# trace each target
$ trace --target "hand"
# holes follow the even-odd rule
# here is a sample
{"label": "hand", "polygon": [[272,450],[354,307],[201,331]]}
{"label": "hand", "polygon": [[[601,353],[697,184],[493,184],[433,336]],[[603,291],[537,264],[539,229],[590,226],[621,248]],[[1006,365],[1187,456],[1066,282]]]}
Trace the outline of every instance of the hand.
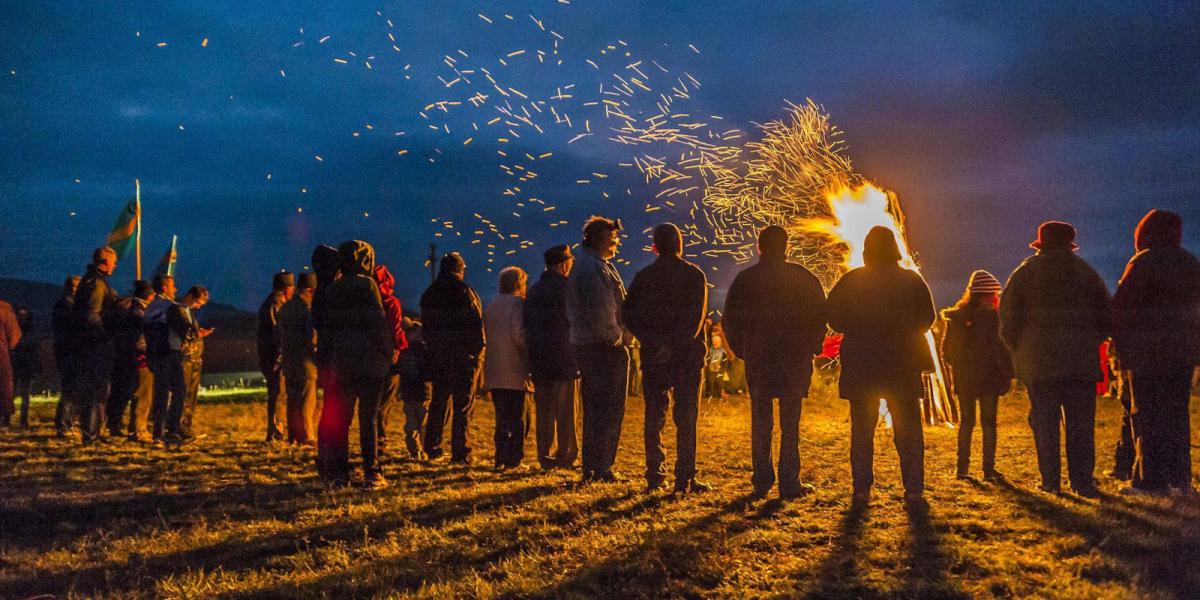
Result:
{"label": "hand", "polygon": [[215,330],[215,328],[201,328],[199,332],[200,337],[203,338],[207,337],[213,333]]}
{"label": "hand", "polygon": [[396,364],[398,361],[400,354],[400,350],[393,350],[392,354],[392,358],[391,360],[392,364]]}

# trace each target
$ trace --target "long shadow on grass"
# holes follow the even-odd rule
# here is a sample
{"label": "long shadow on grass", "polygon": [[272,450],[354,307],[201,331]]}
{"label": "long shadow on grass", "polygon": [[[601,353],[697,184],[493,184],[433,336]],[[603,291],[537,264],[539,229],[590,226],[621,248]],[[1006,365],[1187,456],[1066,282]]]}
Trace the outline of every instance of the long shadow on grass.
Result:
{"label": "long shadow on grass", "polygon": [[868,597],[879,594],[876,590],[868,586],[862,581],[860,563],[862,556],[861,542],[865,527],[869,520],[870,507],[868,502],[854,502],[848,507],[838,527],[838,537],[834,542],[832,549],[816,571],[816,582],[807,594],[805,598],[851,597],[855,598]]}
{"label": "long shadow on grass", "polygon": [[946,578],[947,574],[951,566],[951,562],[942,545],[940,536],[937,531],[928,504],[922,501],[905,505],[909,526],[909,546],[902,596],[924,598],[968,598],[970,597]]}
{"label": "long shadow on grass", "polygon": [[[1113,558],[1121,567],[1122,575],[1135,580],[1139,586],[1181,597],[1193,597],[1200,586],[1200,572],[1194,568],[1200,561],[1200,529],[1192,522],[1182,518],[1172,526],[1157,525],[1127,510],[1119,510],[1109,505],[1111,498],[1102,499],[1095,516],[1082,513],[1040,494],[1031,492],[1002,480],[997,487],[1012,498],[1022,509],[1063,533],[1078,535],[1084,538],[1089,546]],[[1098,580],[1112,580],[1114,574],[1101,570],[1094,573],[1084,569],[1082,577]]]}

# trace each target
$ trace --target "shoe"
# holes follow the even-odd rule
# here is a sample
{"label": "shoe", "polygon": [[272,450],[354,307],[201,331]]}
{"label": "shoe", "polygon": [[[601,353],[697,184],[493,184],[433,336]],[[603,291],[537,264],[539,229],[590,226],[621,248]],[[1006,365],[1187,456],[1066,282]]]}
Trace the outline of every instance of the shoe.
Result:
{"label": "shoe", "polygon": [[1062,495],[1062,491],[1060,487],[1055,487],[1043,485],[1038,487],[1039,491],[1046,494],[1058,495]]}
{"label": "shoe", "polygon": [[994,469],[985,469],[983,477],[985,481],[990,482],[995,482],[1000,481],[1004,479],[1003,474],[998,471]]}
{"label": "shoe", "polygon": [[870,489],[864,490],[857,490],[852,493],[852,504],[866,504],[870,502],[872,493]]}
{"label": "shoe", "polygon": [[970,474],[964,471],[960,471],[956,473],[956,479],[961,480],[970,480],[971,478]]}
{"label": "shoe", "polygon": [[366,491],[378,491],[388,488],[390,484],[380,473],[375,475],[366,477],[362,485],[362,489]]}
{"label": "shoe", "polygon": [[1104,472],[1106,476],[1119,481],[1128,481],[1132,479],[1132,475],[1131,471],[1114,469]]}
{"label": "shoe", "polygon": [[[646,486],[646,492],[649,493],[656,491],[664,486],[666,478],[660,475],[649,477],[648,476]],[[678,484],[675,489],[678,491]]]}
{"label": "shoe", "polygon": [[911,492],[905,492],[903,498],[905,503],[912,505],[920,505],[925,503],[924,495],[923,491],[913,491]]}
{"label": "shoe", "polygon": [[712,485],[701,481],[695,478],[691,478],[681,483],[677,482],[674,489],[676,494],[697,494],[709,492],[714,489]]}
{"label": "shoe", "polygon": [[429,462],[435,461],[445,456],[444,449],[438,448],[431,451],[428,451],[424,453],[426,460],[431,461]]}
{"label": "shoe", "polygon": [[1090,499],[1099,499],[1102,495],[1099,489],[1094,486],[1086,486],[1078,488],[1073,487],[1072,490],[1075,494],[1083,498]]}
{"label": "shoe", "polygon": [[468,456],[466,457],[452,458],[449,462],[452,466],[461,467],[470,467],[473,463],[472,458]]}
{"label": "shoe", "polygon": [[750,500],[759,500],[765,498],[769,493],[772,487],[768,486],[765,487],[761,486],[754,486],[750,495]]}
{"label": "shoe", "polygon": [[799,483],[795,489],[790,488],[786,489],[780,489],[779,498],[783,500],[788,500],[800,498],[808,495],[816,491],[816,487],[814,485],[806,483]]}
{"label": "shoe", "polygon": [[596,474],[595,480],[606,483],[624,483],[628,481],[626,477],[617,472],[610,470]]}

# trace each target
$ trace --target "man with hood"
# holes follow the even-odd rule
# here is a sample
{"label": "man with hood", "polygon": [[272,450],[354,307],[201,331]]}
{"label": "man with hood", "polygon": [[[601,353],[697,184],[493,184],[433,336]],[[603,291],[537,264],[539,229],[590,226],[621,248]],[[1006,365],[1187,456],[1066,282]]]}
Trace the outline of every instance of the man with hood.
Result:
{"label": "man with hood", "polygon": [[481,302],[477,294],[464,280],[466,263],[458,253],[450,252],[441,259],[438,276],[422,295],[420,302],[424,336],[432,386],[432,394],[424,435],[424,451],[431,461],[443,456],[442,440],[446,420],[453,414],[451,421],[451,463],[469,465],[471,461],[468,431],[485,342]]}
{"label": "man with hood", "polygon": [[1000,314],[1002,339],[1012,351],[1018,379],[1027,385],[1031,405],[1029,420],[1033,432],[1041,481],[1040,489],[1047,493],[1060,494],[1061,463],[1060,424],[1065,430],[1069,481],[1074,491],[1083,497],[1094,498],[1099,496],[1094,477],[1096,385],[1102,377],[1098,357],[1100,344],[1110,335],[1111,325],[1109,294],[1103,280],[1091,266],[1075,254],[1075,228],[1068,223],[1051,221],[1039,226],[1037,240],[1029,245],[1037,252],[1020,264],[1010,276],[1001,297]]}
{"label": "man with hood", "polygon": [[61,438],[67,436],[73,426],[74,414],[77,404],[78,383],[77,349],[75,345],[75,327],[73,321],[74,296],[81,279],[78,275],[70,275],[64,280],[62,297],[52,306],[51,319],[51,326],[53,338],[53,353],[60,380],[60,396],[56,406],[55,417],[56,436]]}
{"label": "man with hood", "polygon": [[[153,377],[147,364],[147,344],[143,327],[144,314],[155,295],[150,282],[138,279],[134,284],[133,295],[119,300],[119,308],[114,315],[114,336],[116,352],[113,375],[113,383],[107,407],[107,422],[109,434],[113,436],[127,435],[129,440],[144,442],[150,440],[149,419],[153,390]],[[122,421],[126,406],[130,406],[130,416],[127,432],[122,432]]]}
{"label": "man with hood", "polygon": [[1193,371],[1200,358],[1200,261],[1182,246],[1182,219],[1178,214],[1153,209],[1140,221],[1135,234],[1136,253],[1129,262],[1113,299],[1115,344],[1122,366],[1129,371],[1132,390],[1131,406],[1135,454],[1132,487],[1121,491],[1127,493],[1163,493],[1173,488],[1189,495],[1194,495],[1191,479],[1189,404]]}
{"label": "man with hood", "polygon": [[386,266],[381,264],[375,266],[373,275],[380,288],[381,298],[387,317],[389,327],[392,333],[395,347],[391,371],[378,414],[378,450],[381,456],[387,449],[387,440],[386,425],[392,408],[400,393],[400,373],[399,360],[401,352],[407,348],[408,344],[403,326],[403,314],[401,301],[394,295],[395,279]]}
{"label": "man with hood", "polygon": [[851,403],[851,463],[855,502],[868,502],[873,484],[873,439],[878,422],[880,400],[885,399],[893,420],[894,443],[898,453],[906,502],[922,502],[924,487],[924,447],[920,398],[923,394],[922,372],[933,367],[925,336],[937,316],[929,288],[918,272],[899,266],[902,258],[894,233],[885,227],[873,227],[864,240],[863,266],[847,272],[829,292],[827,310],[830,328],[844,335],[840,351],[842,367],[839,384],[840,395]]}
{"label": "man with hood", "polygon": [[314,360],[317,337],[313,324],[311,306],[317,283],[316,273],[303,273],[299,276],[296,293],[280,310],[277,316],[277,336],[280,342],[281,366],[285,383],[288,409],[287,416],[287,442],[316,447],[315,409],[316,405],[317,367]]}
{"label": "man with hood", "polygon": [[286,405],[285,386],[281,369],[279,341],[276,334],[277,314],[282,307],[294,294],[294,274],[284,271],[275,274],[272,279],[272,291],[261,304],[257,314],[258,321],[256,343],[259,368],[266,381],[267,395],[267,423],[266,438],[268,442],[283,440],[286,429]]}
{"label": "man with hood", "polygon": [[326,297],[325,329],[319,334],[327,337],[332,346],[334,367],[342,397],[343,408],[336,439],[332,440],[331,475],[335,484],[348,484],[350,477],[348,451],[349,429],[354,408],[357,403],[361,457],[365,488],[371,490],[384,489],[388,485],[378,461],[377,448],[378,409],[384,393],[394,360],[395,347],[393,333],[388,323],[379,288],[373,276],[375,257],[374,248],[360,239],[342,242],[338,248],[342,277],[330,285]]}
{"label": "man with hood", "polygon": [[813,357],[821,352],[826,331],[825,293],[818,279],[804,267],[787,260],[788,234],[782,226],[768,226],[758,236],[759,261],[738,274],[729,288],[721,328],[732,351],[745,362],[751,405],[751,448],[753,472],[751,480],[754,496],[764,497],[776,482],[775,467],[772,463],[772,449],[774,401],[778,399],[780,427],[778,469],[779,495],[784,498],[797,497],[813,487],[800,481],[799,426],[803,399],[808,396],[813,367]]}
{"label": "man with hood", "polygon": [[116,252],[107,246],[96,249],[75,294],[73,310],[79,373],[79,413],[83,444],[89,445],[100,440],[105,407],[109,393],[111,372],[115,354],[110,322],[117,309],[118,296],[108,283],[108,278],[115,269],[117,262]]}
{"label": "man with hood", "polygon": [[696,463],[697,425],[701,383],[707,348],[703,335],[707,305],[707,279],[698,267],[682,258],[682,234],[673,223],[664,223],[655,228],[653,235],[653,249],[658,258],[636,274],[624,300],[621,313],[624,324],[641,342],[643,382],[645,405],[644,432],[647,490],[654,491],[666,481],[665,454],[661,439],[668,409],[674,404],[672,416],[676,430],[675,493],[708,492],[712,486],[696,479]]}

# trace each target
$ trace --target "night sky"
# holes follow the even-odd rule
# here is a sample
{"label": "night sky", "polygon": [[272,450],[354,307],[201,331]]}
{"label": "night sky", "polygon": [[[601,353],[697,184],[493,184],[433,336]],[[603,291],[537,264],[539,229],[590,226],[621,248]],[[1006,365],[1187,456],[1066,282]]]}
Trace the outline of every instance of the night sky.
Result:
{"label": "night sky", "polygon": [[[911,240],[941,305],[956,298],[973,268],[987,268],[1003,279],[1026,254],[1039,221],[1061,218],[1078,226],[1081,252],[1113,287],[1132,250],[1132,227],[1149,208],[1160,207],[1184,214],[1187,246],[1200,249],[1200,4],[1192,2],[983,7],[859,2],[814,6],[796,2],[459,2],[204,2],[9,2],[0,14],[0,274],[55,283],[83,267],[141,178],[144,210],[143,260],[149,270],[178,234],[180,285],[207,284],[216,301],[252,308],[268,290],[272,271],[304,268],[314,244],[365,238],[397,275],[399,297],[412,304],[429,280],[423,265],[430,244],[465,253],[469,280],[486,297],[494,293],[498,268],[512,263],[537,273],[544,247],[577,241],[581,220],[592,212],[623,217],[628,231],[619,266],[627,282],[650,258],[643,229],[662,220],[689,221],[689,210],[644,212],[661,188],[649,185],[627,164],[637,151],[666,155],[680,151],[638,149],[612,142],[602,106],[589,106],[638,60],[654,92],[630,101],[634,117],[655,113],[654,98],[686,73],[702,84],[672,107],[716,129],[741,129],[753,140],[755,123],[782,118],[786,101],[818,101],[842,129],[857,170],[901,196]],[[495,123],[495,104],[527,105],[542,99],[547,112],[530,115],[544,130]],[[740,267],[725,258],[702,261],[712,283],[725,287]],[[133,260],[118,266],[117,282],[127,289]],[[503,98],[482,75],[485,67],[510,95]],[[426,106],[441,100],[464,101],[447,112]],[[479,109],[464,100],[479,92],[490,96]],[[572,119],[569,126],[547,113],[551,105]],[[503,241],[473,214],[496,224]]]}

